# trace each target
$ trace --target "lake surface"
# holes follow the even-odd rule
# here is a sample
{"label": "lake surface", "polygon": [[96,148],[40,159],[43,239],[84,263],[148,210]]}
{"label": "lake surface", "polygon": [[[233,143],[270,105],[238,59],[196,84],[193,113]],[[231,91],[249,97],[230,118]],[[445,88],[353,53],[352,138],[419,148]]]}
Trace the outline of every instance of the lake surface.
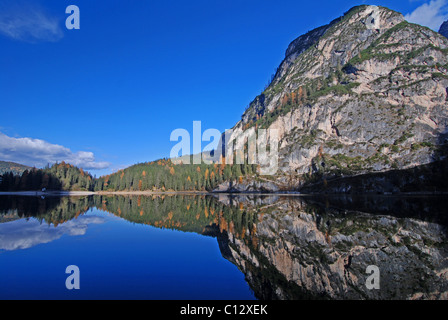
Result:
{"label": "lake surface", "polygon": [[[167,196],[127,196],[40,197],[0,196],[0,299],[267,299],[448,299],[448,243],[447,239],[448,211],[445,197],[339,196],[230,196],[226,195],[208,196],[171,195]],[[80,289],[67,290],[66,285],[66,266],[78,266]],[[366,272],[369,266],[377,266],[379,289],[368,288],[370,273]]]}

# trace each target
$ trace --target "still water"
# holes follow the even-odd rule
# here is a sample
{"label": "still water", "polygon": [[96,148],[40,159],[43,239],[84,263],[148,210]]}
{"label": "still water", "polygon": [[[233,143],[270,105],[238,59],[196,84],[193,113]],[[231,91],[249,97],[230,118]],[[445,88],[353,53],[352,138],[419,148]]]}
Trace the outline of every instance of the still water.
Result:
{"label": "still water", "polygon": [[[385,196],[333,197],[226,196],[197,196],[173,195],[169,196],[133,196],[37,197],[0,196],[0,299],[268,299],[448,299],[448,243],[447,239],[448,211],[444,197],[389,197]],[[80,269],[80,289],[67,290],[65,268],[74,264]],[[365,271],[372,264],[379,270],[379,289],[369,289],[366,285],[370,274]]]}

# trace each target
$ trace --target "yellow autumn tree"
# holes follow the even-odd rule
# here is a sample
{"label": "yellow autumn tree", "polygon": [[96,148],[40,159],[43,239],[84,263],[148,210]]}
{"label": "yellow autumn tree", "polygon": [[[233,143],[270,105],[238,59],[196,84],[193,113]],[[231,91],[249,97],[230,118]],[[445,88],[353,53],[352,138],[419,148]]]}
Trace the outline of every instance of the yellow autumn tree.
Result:
{"label": "yellow autumn tree", "polygon": [[282,97],[281,104],[281,106],[285,106],[288,102],[289,98],[289,96],[290,95],[286,94]]}
{"label": "yellow autumn tree", "polygon": [[318,153],[319,157],[321,157],[322,159],[323,153],[323,145],[320,145]]}
{"label": "yellow autumn tree", "polygon": [[303,88],[301,87],[299,87],[298,92],[298,101],[301,102],[303,98]]}
{"label": "yellow autumn tree", "polygon": [[296,92],[292,92],[291,95],[291,101],[294,103],[296,103],[297,93]]}

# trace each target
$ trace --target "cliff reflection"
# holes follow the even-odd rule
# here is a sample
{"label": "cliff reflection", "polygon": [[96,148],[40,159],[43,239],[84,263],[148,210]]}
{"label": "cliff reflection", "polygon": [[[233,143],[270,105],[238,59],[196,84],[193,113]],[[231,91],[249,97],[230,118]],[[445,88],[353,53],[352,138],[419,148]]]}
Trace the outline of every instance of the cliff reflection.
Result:
{"label": "cliff reflection", "polygon": [[[446,215],[440,199],[411,199],[376,197],[361,199],[330,198],[281,198],[273,204],[269,204],[253,207],[257,212],[257,219],[254,226],[255,232],[245,234],[253,239],[249,242],[229,232],[227,236],[230,255],[225,256],[244,272],[258,298],[265,299],[439,299],[448,299],[447,279],[448,275],[446,225]],[[368,275],[365,271],[369,265],[377,265],[380,270],[380,290],[368,290],[365,285]],[[364,212],[354,211],[349,203],[364,202]],[[233,199],[234,204],[240,201],[251,208],[252,201],[247,197]],[[389,210],[400,204],[400,210],[393,211]],[[424,216],[424,221],[418,218]]]}

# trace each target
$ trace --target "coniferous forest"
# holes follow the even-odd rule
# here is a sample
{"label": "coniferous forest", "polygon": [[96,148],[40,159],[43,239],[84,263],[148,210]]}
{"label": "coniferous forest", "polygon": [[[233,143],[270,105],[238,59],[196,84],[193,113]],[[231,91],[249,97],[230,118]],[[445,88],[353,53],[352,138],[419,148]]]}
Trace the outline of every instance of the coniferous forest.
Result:
{"label": "coniferous forest", "polygon": [[35,168],[24,171],[22,175],[15,175],[11,172],[0,175],[0,191],[31,191],[44,189],[48,190],[73,191],[212,191],[225,181],[241,180],[246,176],[255,174],[257,169],[256,165],[243,164],[239,165],[213,164],[209,165],[205,164],[175,164],[169,159],[162,159],[157,161],[137,164],[109,175],[96,178],[82,169],[64,162],[59,163],[40,169]]}

